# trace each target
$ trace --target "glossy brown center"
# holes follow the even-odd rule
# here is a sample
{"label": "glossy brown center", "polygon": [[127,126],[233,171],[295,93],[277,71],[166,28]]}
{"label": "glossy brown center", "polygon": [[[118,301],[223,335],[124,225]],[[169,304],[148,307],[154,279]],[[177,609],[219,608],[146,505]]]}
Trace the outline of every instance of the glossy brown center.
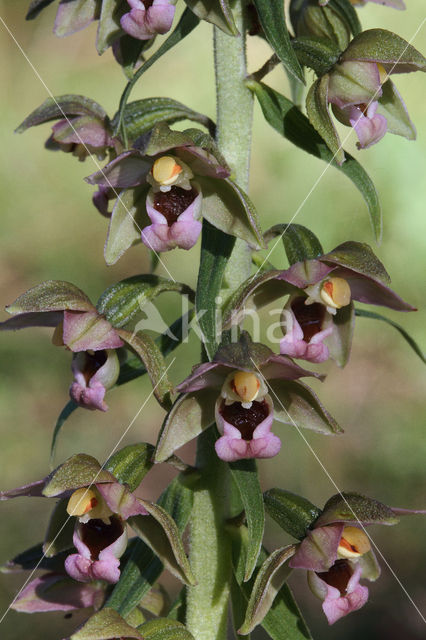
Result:
{"label": "glossy brown center", "polygon": [[154,208],[162,214],[166,219],[169,227],[176,222],[178,218],[190,205],[195,200],[197,193],[194,188],[187,190],[177,186],[172,186],[170,191],[164,193],[160,191],[155,194],[154,199]]}
{"label": "glossy brown center", "polygon": [[252,402],[252,406],[248,409],[243,408],[240,402],[236,402],[229,405],[223,404],[220,410],[222,417],[229,423],[239,430],[243,439],[248,441],[252,439],[253,433],[255,429],[269,414],[269,407],[265,400],[260,402],[256,401]]}
{"label": "glossy brown center", "polygon": [[96,560],[102,550],[109,546],[119,538],[123,532],[123,525],[120,518],[114,516],[110,518],[110,522],[107,525],[102,519],[92,519],[85,523],[80,523],[81,538],[83,542],[90,550],[92,560]]}
{"label": "glossy brown center", "polygon": [[317,574],[323,581],[339,590],[340,593],[343,597],[346,593],[347,586],[353,572],[349,562],[344,559],[342,560],[337,560],[333,566],[326,572],[322,572]]}
{"label": "glossy brown center", "polygon": [[297,297],[291,304],[291,308],[303,332],[303,337],[304,341],[309,342],[313,336],[322,330],[322,325],[325,314],[325,306],[319,303],[315,303],[308,305],[305,304],[306,297]]}
{"label": "glossy brown center", "polygon": [[107,359],[107,354],[105,350],[101,350],[97,351],[85,352],[85,362],[84,367],[82,372],[87,384],[88,384],[93,375],[104,365]]}
{"label": "glossy brown center", "polygon": [[154,0],[142,0],[142,1],[144,5],[146,10],[150,8],[153,4]]}

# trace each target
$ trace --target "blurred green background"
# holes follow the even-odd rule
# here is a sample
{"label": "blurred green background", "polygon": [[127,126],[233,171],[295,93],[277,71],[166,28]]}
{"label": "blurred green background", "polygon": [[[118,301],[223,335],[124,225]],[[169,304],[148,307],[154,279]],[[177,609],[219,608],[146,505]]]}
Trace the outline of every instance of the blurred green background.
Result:
{"label": "blurred green background", "polygon": [[[12,130],[47,97],[46,89],[0,22],[2,109],[0,126],[1,174],[0,303],[3,307],[28,288],[45,279],[71,280],[96,300],[105,287],[121,278],[148,270],[148,256],[141,245],[130,250],[114,267],[105,267],[102,253],[107,224],[91,205],[91,188],[81,180],[95,169],[90,158],[84,164],[62,153],[55,154],[42,150],[50,126],[39,127],[17,137]],[[345,435],[331,439],[305,432],[306,437],[339,489],[359,491],[394,506],[425,508],[424,369],[419,359],[391,327],[366,319],[358,319],[351,361],[343,371],[326,364],[328,377],[320,392],[324,403],[345,428]],[[355,153],[377,184],[384,211],[383,245],[374,248],[389,270],[395,290],[420,310],[404,316],[385,310],[385,314],[401,323],[425,346],[425,209],[426,95],[420,74],[397,77],[396,82],[419,132],[416,144],[390,135],[370,150]],[[1,487],[6,489],[43,477],[48,471],[50,438],[57,415],[67,401],[71,359],[65,351],[51,346],[49,331],[36,329],[1,336]],[[424,623],[410,599],[425,613],[426,593],[424,579],[426,521],[418,516],[392,528],[381,527],[371,532],[382,555],[382,578],[371,586],[368,606],[329,629],[319,603],[308,590],[304,575],[293,575],[291,582],[316,638],[379,638],[412,640],[424,638]],[[55,4],[45,10],[37,21],[24,22],[28,1],[0,0],[0,15],[52,94],[82,93],[100,102],[112,117],[126,80],[109,52],[99,59],[94,49],[94,26],[69,38],[57,39],[52,34]],[[324,164],[296,149],[267,127],[256,106],[250,194],[259,211],[264,230],[275,223],[289,221],[325,168]],[[205,24],[143,77],[131,97],[170,96],[214,118],[214,90],[209,26]],[[313,229],[327,250],[348,239],[373,242],[366,209],[360,195],[346,178],[330,167],[303,206],[295,221]],[[85,451],[104,461],[150,391],[147,380],[141,378],[108,395],[108,414],[77,411],[63,429],[57,454],[58,463],[74,453]],[[264,488],[279,486],[304,495],[320,506],[337,491],[299,434],[292,429],[276,426],[284,444],[278,458],[260,463]],[[0,564],[42,538],[52,504],[42,500],[23,499],[2,503],[0,519]],[[79,622],[78,616],[66,621],[60,614],[37,614],[31,618],[9,611],[0,627],[0,637],[10,640],[25,638],[49,640],[68,636]],[[402,13],[371,4],[359,12],[365,28],[378,26],[396,31],[410,40],[424,18],[424,0],[409,0],[409,11]],[[146,440],[154,443],[163,413],[151,399],[123,439],[123,444]],[[198,246],[189,253],[174,251],[164,257],[175,278],[195,285]],[[179,349],[170,373],[174,383],[182,379],[196,360],[198,349],[194,339]],[[0,618],[24,581],[25,574],[0,576]],[[171,473],[163,467],[151,471],[139,494],[155,500]],[[252,38],[249,54],[251,70],[259,68],[269,55],[265,43]],[[159,305],[167,320],[177,317],[177,297],[167,293]],[[283,534],[270,522],[266,541],[271,549],[284,544]],[[278,68],[266,80],[288,95],[285,74]],[[425,26],[412,43],[421,50],[426,48]],[[270,258],[277,266],[285,264],[281,244]],[[353,135],[345,147],[355,150]]]}

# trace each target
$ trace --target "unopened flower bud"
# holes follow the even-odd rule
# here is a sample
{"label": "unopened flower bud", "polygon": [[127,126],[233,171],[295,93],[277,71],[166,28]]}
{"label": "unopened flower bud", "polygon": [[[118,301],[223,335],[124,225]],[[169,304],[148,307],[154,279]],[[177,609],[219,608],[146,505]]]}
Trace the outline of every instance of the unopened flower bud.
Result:
{"label": "unopened flower bud", "polygon": [[320,297],[327,306],[333,309],[339,309],[350,304],[351,298],[351,291],[349,285],[345,279],[338,277],[331,277],[325,281],[321,288]]}
{"label": "unopened flower bud", "polygon": [[71,516],[75,516],[79,517],[85,515],[98,505],[98,500],[95,492],[91,489],[83,487],[73,492],[68,502],[67,509],[67,513]]}
{"label": "unopened flower bud", "polygon": [[340,540],[337,553],[339,558],[352,559],[357,558],[370,551],[371,545],[367,535],[359,528],[350,526],[346,526],[343,530],[342,536]]}
{"label": "unopened flower bud", "polygon": [[243,403],[252,403],[256,398],[260,388],[260,382],[255,374],[251,372],[239,371],[234,375],[233,382],[233,386],[235,391]]}

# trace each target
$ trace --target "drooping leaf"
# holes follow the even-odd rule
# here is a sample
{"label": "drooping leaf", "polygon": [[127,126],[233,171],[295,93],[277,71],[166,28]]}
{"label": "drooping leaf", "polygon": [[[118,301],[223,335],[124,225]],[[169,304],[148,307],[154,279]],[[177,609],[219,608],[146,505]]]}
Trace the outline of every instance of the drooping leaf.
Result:
{"label": "drooping leaf", "polygon": [[122,618],[118,612],[111,608],[105,607],[100,611],[91,616],[85,624],[75,633],[71,636],[70,640],[113,640],[117,638],[134,639],[143,640],[142,635]]}
{"label": "drooping leaf", "polygon": [[163,462],[173,455],[176,450],[197,436],[205,429],[211,426],[214,422],[214,408],[218,393],[217,389],[206,388],[196,392],[184,394],[177,399],[171,410],[166,417],[159,435],[156,449],[155,458],[156,463]]}
{"label": "drooping leaf", "polygon": [[275,488],[267,490],[264,494],[264,500],[266,512],[288,533],[294,537],[302,540],[306,535],[306,531],[319,516],[321,514],[321,510],[306,499],[302,497],[285,490]]}
{"label": "drooping leaf", "polygon": [[[187,107],[183,104],[170,98],[158,97],[144,99],[135,101],[127,104],[123,116],[123,124],[126,129],[128,138],[130,142],[142,135],[153,129],[155,125],[161,122],[166,122],[170,124],[187,119],[201,124],[207,127],[210,131],[214,131],[214,123],[206,116]],[[112,128],[116,126],[117,113],[112,122]]]}
{"label": "drooping leaf", "polygon": [[182,295],[187,295],[192,302],[194,299],[194,293],[189,286],[154,274],[143,274],[136,276],[130,277],[108,287],[102,294],[97,303],[97,308],[100,314],[104,315],[109,322],[116,328],[121,328],[134,318],[143,308],[146,303],[153,300],[159,295],[164,292],[176,292]]}
{"label": "drooping leaf", "polygon": [[260,624],[271,607],[276,596],[291,571],[285,564],[294,554],[296,549],[295,545],[289,545],[275,551],[264,561],[257,574],[250,597],[248,604],[244,622],[239,632],[243,634],[249,633],[259,624]]}
{"label": "drooping leaf", "polygon": [[255,460],[248,459],[230,463],[230,467],[233,479],[237,485],[244,508],[247,521],[248,535],[248,542],[246,556],[245,574],[244,579],[246,581],[250,579],[256,566],[257,561],[261,548],[263,538],[265,519],[263,499],[259,481],[257,468]]}
{"label": "drooping leaf", "polygon": [[288,71],[304,84],[304,76],[290,41],[290,37],[287,28],[284,13],[284,4],[279,0],[254,0],[254,2],[264,34],[272,48]]}
{"label": "drooping leaf", "polygon": [[220,336],[218,336],[216,299],[220,292],[226,266],[235,243],[235,238],[224,233],[211,225],[208,221],[204,219],[203,223],[201,253],[196,295],[196,303],[197,319],[203,335],[203,342],[208,358],[212,359],[217,349]]}
{"label": "drooping leaf", "polygon": [[297,224],[286,224],[285,223],[275,225],[265,233],[265,242],[278,236],[283,242],[288,261],[290,265],[302,261],[320,257],[324,252],[319,241],[313,232],[304,226]]}
{"label": "drooping leaf", "polygon": [[63,426],[66,421],[74,411],[78,408],[78,404],[74,400],[70,400],[64,407],[59,415],[53,432],[50,451],[50,468],[52,469],[54,464],[54,460],[56,449],[58,437],[61,430]]}
{"label": "drooping leaf", "polygon": [[187,5],[200,20],[204,20],[214,25],[229,35],[234,36],[238,34],[238,32],[232,13],[229,0],[185,0]]}
{"label": "drooping leaf", "polygon": [[264,84],[255,82],[250,80],[248,84],[249,88],[254,91],[258,99],[264,115],[270,125],[291,142],[300,148],[334,166],[347,176],[361,193],[367,205],[376,240],[380,241],[382,230],[382,215],[377,193],[373,183],[368,175],[359,163],[349,154],[345,152],[345,162],[340,166],[334,159],[333,154],[319,135],[312,126],[309,121],[294,104],[282,95]]}
{"label": "drooping leaf", "polygon": [[167,368],[161,350],[152,338],[144,332],[132,333],[123,329],[118,329],[117,332],[120,336],[137,354],[141,359],[147,371],[153,386],[153,392],[159,403],[167,410],[170,408],[171,404],[172,385],[167,375]]}
{"label": "drooping leaf", "polygon": [[422,362],[426,363],[426,357],[424,353],[416,342],[408,333],[402,326],[396,323],[390,319],[377,313],[362,309],[356,308],[355,313],[356,316],[369,318],[379,320],[384,322],[395,328],[403,337],[416,354],[419,356]]}
{"label": "drooping leaf", "polygon": [[179,531],[173,518],[161,507],[148,501],[140,500],[150,515],[130,517],[128,521],[130,525],[144,541],[145,543],[149,545],[165,566],[172,574],[186,584],[195,585],[195,579],[192,573],[183,545]]}
{"label": "drooping leaf", "polygon": [[73,535],[75,524],[75,518],[71,518],[66,510],[68,502],[68,498],[63,498],[58,501],[53,510],[43,544],[43,551],[46,557],[50,558],[63,551],[70,550],[73,546]]}
{"label": "drooping leaf", "polygon": [[128,485],[130,491],[134,491],[140,484],[145,476],[152,467],[153,463],[152,459],[154,451],[154,447],[148,443],[138,443],[140,444],[129,445],[123,448],[112,455],[105,464],[104,468],[112,473],[119,483]]}
{"label": "drooping leaf", "polygon": [[139,626],[138,629],[145,640],[194,640],[192,635],[183,624],[175,620],[172,620],[168,618],[156,618],[145,623]]}

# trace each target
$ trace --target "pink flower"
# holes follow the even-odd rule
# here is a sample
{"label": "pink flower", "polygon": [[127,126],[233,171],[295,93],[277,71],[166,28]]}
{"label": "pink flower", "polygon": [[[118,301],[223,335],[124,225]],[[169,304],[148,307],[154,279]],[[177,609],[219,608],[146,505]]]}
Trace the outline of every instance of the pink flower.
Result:
{"label": "pink flower", "polygon": [[122,16],[120,23],[122,27],[127,33],[135,38],[142,40],[150,39],[157,34],[165,34],[170,30],[174,18],[175,10],[175,0],[127,0],[130,7],[130,11]]}

